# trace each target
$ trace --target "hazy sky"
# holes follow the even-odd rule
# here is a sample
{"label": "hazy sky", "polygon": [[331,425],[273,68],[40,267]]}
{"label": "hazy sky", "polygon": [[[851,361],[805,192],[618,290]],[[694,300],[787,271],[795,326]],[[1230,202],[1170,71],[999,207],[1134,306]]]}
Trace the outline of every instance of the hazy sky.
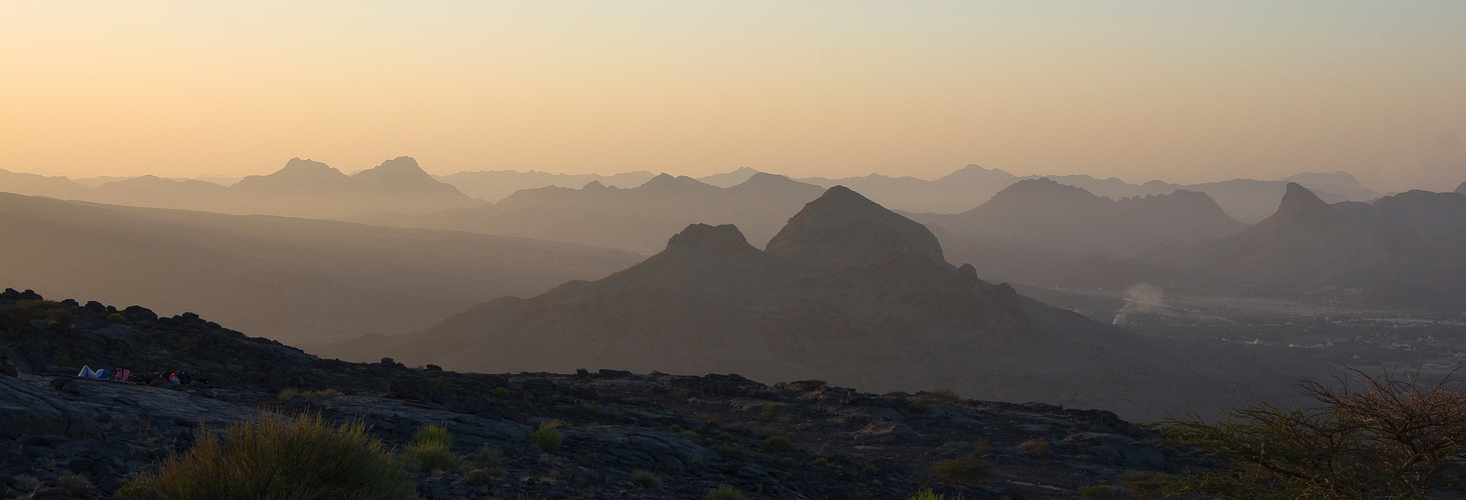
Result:
{"label": "hazy sky", "polygon": [[430,173],[488,169],[533,169],[571,173],[649,170],[702,176],[743,166],[799,176],[884,174],[935,177],[970,163],[1020,173],[1071,173],[1190,182],[1240,177],[1273,178],[1301,171],[1349,170],[1379,189],[1451,189],[1466,178],[1466,1],[1180,2],[872,2],[844,1],[486,2],[179,1],[75,2],[6,0],[0,8],[0,169],[76,176],[270,173],[295,156],[313,158],[349,172],[401,155],[415,156]]}

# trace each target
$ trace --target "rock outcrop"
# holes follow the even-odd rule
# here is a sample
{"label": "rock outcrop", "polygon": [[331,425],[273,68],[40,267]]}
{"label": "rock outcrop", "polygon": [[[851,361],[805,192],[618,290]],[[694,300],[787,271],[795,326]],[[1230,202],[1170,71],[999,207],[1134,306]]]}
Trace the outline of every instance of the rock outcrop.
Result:
{"label": "rock outcrop", "polygon": [[[1049,498],[1095,484],[1113,483],[1126,472],[1205,466],[1204,462],[1160,445],[1154,432],[1132,425],[1109,412],[958,399],[947,393],[871,395],[810,380],[769,386],[735,375],[679,376],[604,370],[563,375],[541,373],[493,374],[448,372],[432,365],[410,368],[389,358],[364,364],[322,359],[272,341],[248,337],[191,314],[157,318],[141,306],[119,309],[94,302],[43,302],[37,294],[10,290],[0,295],[0,352],[14,356],[23,368],[14,376],[0,376],[0,495],[60,494],[55,485],[63,473],[81,474],[97,486],[96,497],[109,498],[129,476],[191,446],[201,432],[213,432],[263,411],[316,413],[333,422],[364,422],[374,436],[401,450],[421,426],[444,425],[451,433],[453,451],[468,459],[486,447],[499,452],[498,473],[479,486],[462,481],[462,472],[409,471],[425,498],[699,498],[723,483],[759,497],[802,499],[845,498],[902,499],[922,488],[973,499]],[[190,385],[146,384],[75,378],[76,364],[135,371],[186,370],[194,375]],[[931,481],[930,472],[938,460],[975,455],[995,465],[991,477],[981,485],[957,486]],[[525,438],[537,425],[554,420],[562,423],[563,444],[554,453],[543,453]],[[657,475],[662,485],[654,488],[632,482],[637,470]],[[1026,453],[1020,443],[1049,442],[1049,454]],[[771,446],[768,435],[785,436],[793,447]]]}

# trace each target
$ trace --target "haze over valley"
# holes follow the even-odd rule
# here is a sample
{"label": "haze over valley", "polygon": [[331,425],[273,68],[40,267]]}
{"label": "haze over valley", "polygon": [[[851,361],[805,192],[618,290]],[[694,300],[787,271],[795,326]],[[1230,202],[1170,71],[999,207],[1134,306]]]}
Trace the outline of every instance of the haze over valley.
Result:
{"label": "haze over valley", "polygon": [[6,4],[0,38],[0,348],[0,500],[431,500],[462,499],[821,500],[1466,499],[1466,91],[1466,2],[1437,0],[1410,2],[450,2],[111,2]]}

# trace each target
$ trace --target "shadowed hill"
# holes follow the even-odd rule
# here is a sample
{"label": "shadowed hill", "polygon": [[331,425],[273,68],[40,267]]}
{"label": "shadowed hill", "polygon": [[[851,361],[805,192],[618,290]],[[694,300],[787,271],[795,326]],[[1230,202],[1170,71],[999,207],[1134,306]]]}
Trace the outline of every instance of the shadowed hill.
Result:
{"label": "shadowed hill", "polygon": [[735,226],[693,224],[669,240],[663,251],[630,268],[595,282],[573,281],[532,299],[508,297],[481,304],[419,333],[393,338],[373,337],[322,348],[319,353],[363,360],[384,356],[463,369],[564,371],[608,367],[678,373],[733,372],[763,380],[819,379],[875,391],[946,387],[965,395],[1058,403],[1076,407],[1100,407],[1143,418],[1159,418],[1165,410],[1210,410],[1213,404],[1232,401],[1239,389],[1246,394],[1282,397],[1293,377],[1275,375],[1283,363],[1257,359],[1256,354],[1222,349],[1201,355],[1021,297],[1009,285],[980,281],[971,267],[947,264],[935,237],[921,225],[885,209],[849,189],[837,186],[805,206],[761,252],[749,244]]}
{"label": "shadowed hill", "polygon": [[1293,183],[1273,216],[1234,236],[1206,241],[1190,247],[1146,256],[1149,261],[1211,281],[1271,286],[1281,291],[1325,287],[1351,289],[1335,299],[1367,305],[1466,311],[1466,248],[1466,198],[1455,193],[1413,191],[1378,199],[1371,203],[1347,202],[1329,205],[1301,185]]}
{"label": "shadowed hill", "polygon": [[447,210],[433,214],[413,217],[384,214],[372,214],[350,219],[359,222],[393,226],[458,230],[559,241],[652,253],[660,249],[668,238],[690,223],[735,224],[747,231],[753,241],[767,241],[784,224],[788,214],[819,195],[822,189],[777,175],[757,173],[738,185],[722,189],[693,179],[662,174],[635,188],[621,189],[592,182],[580,189],[552,187],[522,190],[495,204],[472,208]]}
{"label": "shadowed hill", "polygon": [[0,236],[6,257],[0,260],[0,279],[54,295],[94,297],[124,304],[150,304],[162,311],[204,313],[256,335],[297,342],[322,342],[370,332],[395,333],[420,329],[470,305],[503,295],[538,293],[570,278],[596,278],[636,261],[635,254],[565,244],[463,233],[371,227],[348,223],[261,216],[237,216],[169,210],[116,207],[0,193]]}

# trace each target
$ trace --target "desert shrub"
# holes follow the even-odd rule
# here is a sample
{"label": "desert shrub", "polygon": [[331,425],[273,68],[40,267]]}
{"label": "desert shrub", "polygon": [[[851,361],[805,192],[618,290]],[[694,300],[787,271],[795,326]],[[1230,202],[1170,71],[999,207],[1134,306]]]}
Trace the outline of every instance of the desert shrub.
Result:
{"label": "desert shrub", "polygon": [[1114,496],[1114,490],[1110,486],[1102,485],[1093,485],[1079,488],[1078,492],[1081,498],[1085,500],[1111,500]]}
{"label": "desert shrub", "polygon": [[818,457],[813,461],[814,465],[823,467],[824,466],[828,466],[830,463],[828,459],[824,457]]}
{"label": "desert shrub", "polygon": [[986,455],[990,450],[990,444],[986,441],[981,439],[977,439],[972,442],[974,446],[974,450],[973,455],[979,456]]}
{"label": "desert shrub", "polygon": [[213,432],[202,430],[191,449],[164,461],[155,472],[141,474],[124,485],[115,495],[122,500],[167,499],[171,500],[326,499],[345,498],[379,500],[417,498],[415,484],[403,476],[400,468],[379,441],[369,436],[363,424],[330,425],[316,415],[299,415],[293,418],[267,413],[256,419],[232,424],[222,440]]}
{"label": "desert shrub", "polygon": [[925,399],[933,403],[951,405],[960,402],[960,397],[954,391],[947,389],[935,389],[924,393]]}
{"label": "desert shrub", "polygon": [[15,493],[28,494],[34,492],[40,488],[42,484],[40,480],[34,476],[22,474],[13,478],[13,484],[15,489]]}
{"label": "desert shrub", "polygon": [[780,460],[780,465],[784,467],[793,467],[797,465],[797,461],[793,458],[787,457]]}
{"label": "desert shrub", "polygon": [[498,475],[488,469],[472,469],[459,480],[459,482],[475,486],[483,486],[491,483]]}
{"label": "desert shrub", "polygon": [[558,449],[562,442],[562,437],[558,429],[561,425],[557,422],[552,422],[543,424],[528,436],[529,442],[539,448],[546,453],[552,453]]}
{"label": "desert shrub", "polygon": [[795,448],[794,444],[787,437],[775,435],[763,440],[760,445],[760,448],[763,452],[772,454]]}
{"label": "desert shrub", "polygon": [[660,377],[664,375],[663,373],[655,370],[654,370],[649,373],[650,376],[655,377]]}
{"label": "desert shrub", "polygon": [[287,387],[280,390],[277,395],[277,399],[283,402],[288,401],[301,394],[298,389],[292,388]]}
{"label": "desert shrub", "polygon": [[74,360],[69,353],[62,353],[53,357],[52,364],[56,366],[60,366],[78,368],[82,365]]}
{"label": "desert shrub", "polygon": [[688,430],[681,433],[681,434],[690,439],[696,440],[700,439],[700,435],[694,430]]}
{"label": "desert shrub", "polygon": [[1049,441],[1042,439],[1031,439],[1018,445],[1018,449],[1029,454],[1036,456],[1048,456],[1050,453],[1050,445]]}
{"label": "desert shrub", "polygon": [[876,479],[871,481],[871,483],[870,483],[872,487],[879,488],[883,487],[883,482],[878,479]]}
{"label": "desert shrub", "polygon": [[80,474],[73,472],[65,472],[57,479],[57,486],[68,495],[76,497],[87,497],[91,495],[95,489],[93,483],[86,477]]}
{"label": "desert shrub", "polygon": [[1301,383],[1303,394],[1322,405],[1309,409],[1275,407],[1264,403],[1246,403],[1243,407],[1224,410],[1228,419],[1210,425],[1194,414],[1165,421],[1161,432],[1171,443],[1197,447],[1225,459],[1226,469],[1183,477],[1163,488],[1168,493],[1191,493],[1230,498],[1282,499],[1305,498],[1425,498],[1448,483],[1466,464],[1466,396],[1447,380],[1433,385],[1422,383],[1416,375],[1403,376],[1390,371],[1376,377],[1355,370],[1354,381],[1342,381],[1336,387],[1314,382]]}
{"label": "desert shrub", "polygon": [[984,460],[974,457],[967,456],[947,460],[939,462],[933,466],[932,474],[953,484],[964,485],[973,483],[985,477],[993,466]]}
{"label": "desert shrub", "polygon": [[862,470],[863,473],[870,474],[876,473],[879,470],[873,465],[866,465]]}
{"label": "desert shrub", "polygon": [[53,301],[43,300],[20,300],[13,305],[5,307],[0,312],[4,312],[18,319],[27,320],[45,320],[50,324],[57,324],[70,325],[75,323],[75,318],[65,305]]}
{"label": "desert shrub", "polygon": [[630,482],[642,488],[651,489],[659,489],[663,487],[663,482],[657,475],[649,471],[643,470],[635,470],[630,477]]}
{"label": "desert shrub", "polygon": [[761,410],[761,416],[766,419],[772,419],[778,416],[784,408],[784,405],[776,403],[770,403],[763,406]]}
{"label": "desert shrub", "polygon": [[437,470],[446,471],[457,470],[461,460],[451,449],[452,438],[446,427],[431,425],[420,428],[414,432],[413,441],[402,454],[402,458],[405,463],[428,471]]}
{"label": "desert shrub", "polygon": [[747,496],[740,490],[728,485],[723,485],[708,492],[704,500],[747,500]]}
{"label": "desert shrub", "polygon": [[451,434],[445,426],[434,425],[430,425],[419,428],[415,431],[413,437],[413,443],[421,445],[436,445],[451,446],[452,439]]}
{"label": "desert shrub", "polygon": [[[927,489],[907,497],[907,500],[948,500],[945,495],[937,494],[934,491]],[[956,496],[950,500],[962,500],[962,496]]]}
{"label": "desert shrub", "polygon": [[1174,478],[1164,474],[1155,472],[1138,472],[1121,476],[1120,480],[1134,497],[1141,500],[1152,500],[1170,497],[1168,491],[1174,489],[1176,484]]}
{"label": "desert shrub", "polygon": [[502,399],[504,398],[508,398],[510,394],[507,388],[501,387],[497,387],[490,392],[493,397]]}
{"label": "desert shrub", "polygon": [[736,445],[725,444],[715,447],[715,451],[724,457],[732,459],[740,459],[744,457],[744,451]]}
{"label": "desert shrub", "polygon": [[444,376],[439,376],[432,379],[431,383],[435,391],[444,396],[449,396],[449,383]]}
{"label": "desert shrub", "polygon": [[492,447],[485,444],[475,453],[472,459],[479,467],[492,468],[499,467],[502,459],[502,451],[498,448]]}
{"label": "desert shrub", "polygon": [[111,313],[105,317],[108,323],[121,323],[125,322],[125,318],[122,314],[118,313]]}

